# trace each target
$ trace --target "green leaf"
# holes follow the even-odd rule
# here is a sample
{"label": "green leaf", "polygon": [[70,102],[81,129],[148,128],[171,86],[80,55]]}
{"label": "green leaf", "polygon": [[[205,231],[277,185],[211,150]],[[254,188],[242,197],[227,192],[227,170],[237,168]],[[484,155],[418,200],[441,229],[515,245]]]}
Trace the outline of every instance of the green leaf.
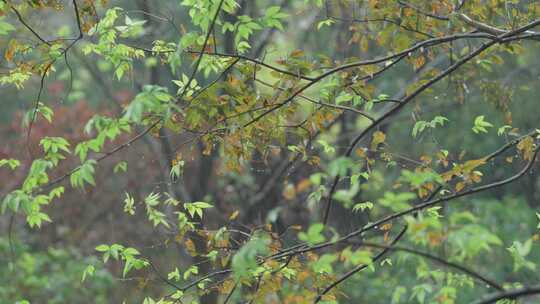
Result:
{"label": "green leaf", "polygon": [[105,252],[109,251],[109,246],[104,244],[100,245],[98,245],[95,249],[96,251],[101,252]]}
{"label": "green leaf", "polygon": [[61,150],[67,153],[71,153],[69,146],[70,146],[69,142],[65,139],[61,137],[45,137],[40,140],[40,144],[43,148],[45,153],[49,153],[50,152],[55,153],[60,151]]}
{"label": "green leaf", "polygon": [[412,132],[412,136],[415,137],[425,129],[428,124],[426,121],[417,121],[414,126]]}
{"label": "green leaf", "polygon": [[88,265],[84,270],[82,275],[81,282],[84,282],[87,276],[93,276],[95,272],[95,267],[92,265]]}
{"label": "green leaf", "polygon": [[20,166],[20,161],[16,159],[0,159],[0,167],[7,165],[13,170]]}
{"label": "green leaf", "polygon": [[27,221],[27,222],[31,228],[37,227],[40,228],[43,221],[49,222],[53,222],[52,221],[47,214],[40,212],[33,212],[26,217]]}
{"label": "green leaf", "polygon": [[358,183],[354,183],[349,189],[342,189],[338,190],[334,193],[333,198],[340,202],[344,203],[345,207],[349,208],[354,198],[360,189],[360,185]]}
{"label": "green leaf", "polygon": [[125,248],[122,253],[124,254],[122,255],[129,256],[135,256],[140,254],[138,250],[134,248],[128,247],[129,248]]}
{"label": "green leaf", "polygon": [[168,273],[167,278],[169,279],[167,280],[172,280],[179,281],[180,279],[180,274],[178,268],[175,267],[175,270],[172,272]]}
{"label": "green leaf", "polygon": [[333,274],[333,269],[332,265],[338,258],[336,254],[325,254],[321,256],[320,256],[318,260],[314,263],[312,265],[313,270],[317,273]]}
{"label": "green leaf", "polygon": [[336,176],[338,175],[342,176],[346,175],[348,169],[354,169],[355,165],[355,164],[350,158],[344,157],[338,157],[330,162],[330,163],[327,170],[330,176]]}
{"label": "green leaf", "polygon": [[369,173],[367,172],[363,172],[361,173],[355,174],[351,176],[350,185],[358,184],[359,180],[360,176],[361,177],[367,181],[368,179],[369,181]]}
{"label": "green leaf", "polygon": [[411,207],[408,201],[415,199],[416,197],[415,193],[407,192],[396,193],[390,192],[385,192],[383,198],[379,199],[378,201],[381,205],[386,207],[390,209],[395,212],[400,212],[408,209]]}
{"label": "green leaf", "polygon": [[397,286],[399,287],[395,288],[393,293],[392,294],[392,298],[391,303],[394,304],[401,303],[401,297],[407,293],[407,289],[406,288],[402,286]]}
{"label": "green leaf", "polygon": [[203,209],[211,208],[213,207],[212,205],[205,202],[195,202],[191,203],[186,203],[182,206],[187,210],[191,217],[193,217],[197,214],[202,220],[203,214]]}
{"label": "green leaf", "polygon": [[325,141],[321,139],[317,141],[324,149],[324,152],[329,155],[333,155],[335,152],[335,148],[333,147]]}
{"label": "green leaf", "polygon": [[183,279],[186,280],[193,274],[195,275],[198,274],[198,267],[194,265],[192,265],[185,271],[183,275]]}
{"label": "green leaf", "polygon": [[4,22],[5,16],[1,16],[0,19],[0,35],[6,35],[10,32],[15,30],[15,27],[11,24],[5,21]]}
{"label": "green leaf", "polygon": [[184,165],[184,161],[182,159],[181,161],[177,161],[172,167],[170,171],[170,177],[172,181],[176,181],[181,175],[183,170]]}
{"label": "green leaf", "polygon": [[374,206],[372,202],[368,201],[367,202],[359,203],[355,204],[352,209],[353,212],[363,211],[367,209],[367,210],[371,210],[373,207]]}
{"label": "green leaf", "polygon": [[264,235],[258,234],[252,237],[248,242],[239,249],[232,259],[232,264],[233,274],[236,279],[249,278],[252,274],[254,270],[258,267],[257,258],[266,255],[269,251],[268,246],[270,242],[269,238]]}
{"label": "green leaf", "polygon": [[442,116],[436,116],[429,122],[421,120],[417,121],[414,126],[412,131],[412,135],[413,137],[417,137],[417,135],[421,133],[427,128],[436,129],[437,125],[444,126],[445,122],[449,121],[446,117]]}
{"label": "green leaf", "polygon": [[490,123],[484,120],[484,115],[479,115],[481,116],[477,116],[474,121],[474,126],[472,129],[474,133],[488,133],[487,128],[493,127],[494,126]]}
{"label": "green leaf", "polygon": [[332,19],[325,19],[327,20],[320,21],[317,25],[317,29],[319,30],[323,27],[326,26],[328,27],[335,23],[336,22]]}
{"label": "green leaf", "polygon": [[126,172],[127,170],[127,162],[125,161],[120,161],[120,162],[116,164],[113,170],[114,174],[115,173],[121,172],[119,171]]}
{"label": "green leaf", "polygon": [[143,304],[156,304],[155,300],[154,300],[150,297],[145,297],[143,301]]}
{"label": "green leaf", "polygon": [[88,142],[82,142],[78,144],[77,145],[75,148],[75,154],[77,154],[82,162],[86,160],[89,148],[88,146]]}
{"label": "green leaf", "polygon": [[49,199],[51,199],[51,200],[55,197],[60,198],[63,193],[65,192],[65,188],[62,186],[60,186],[55,188],[49,192]]}
{"label": "green leaf", "polygon": [[171,296],[172,299],[177,300],[181,299],[184,295],[184,292],[180,290],[176,290]]}
{"label": "green leaf", "polygon": [[335,103],[339,105],[340,104],[345,103],[352,100],[353,99],[353,95],[350,94],[345,92],[343,92],[336,98]]}
{"label": "green leaf", "polygon": [[158,205],[159,204],[159,200],[161,196],[159,193],[156,193],[152,192],[145,198],[144,203],[148,206],[149,206],[153,207]]}
{"label": "green leaf", "polygon": [[195,207],[203,209],[210,208],[214,207],[210,204],[205,202],[195,202],[193,203],[192,203]]}
{"label": "green leaf", "polygon": [[324,224],[320,223],[316,223],[311,225],[307,232],[308,233],[300,232],[298,235],[299,239],[308,243],[311,245],[313,245],[324,242],[325,238],[322,232],[324,229]]}
{"label": "green leaf", "polygon": [[522,243],[518,241],[514,241],[511,247],[507,248],[514,260],[514,271],[516,272],[523,268],[530,269],[528,270],[534,271],[536,268],[536,264],[533,262],[526,259],[526,258],[530,253],[532,248],[532,244],[533,238],[526,240],[526,242]]}
{"label": "green leaf", "polygon": [[427,283],[423,284],[417,285],[412,288],[412,293],[410,297],[410,299],[416,298],[418,302],[422,304],[425,303],[426,296],[432,292],[433,291],[433,287]]}
{"label": "green leaf", "polygon": [[94,160],[87,160],[70,176],[70,180],[72,187],[84,188],[84,184],[87,183],[93,186],[95,186],[94,174],[95,170],[94,166],[98,163]]}
{"label": "green leaf", "polygon": [[511,130],[512,128],[512,127],[508,125],[503,125],[505,126],[500,127],[497,132],[498,137],[499,136],[502,136],[507,130]]}
{"label": "green leaf", "polygon": [[410,184],[414,188],[418,188],[427,183],[435,182],[436,183],[443,184],[444,182],[443,178],[439,174],[432,170],[418,171],[402,170],[399,180]]}
{"label": "green leaf", "polygon": [[124,212],[128,213],[130,215],[134,215],[135,213],[135,208],[134,204],[135,202],[133,198],[126,191],[125,195],[124,204]]}
{"label": "green leaf", "polygon": [[372,264],[372,260],[370,251],[365,250],[356,250],[355,252],[351,253],[348,259],[352,264],[353,265],[368,265]]}
{"label": "green leaf", "polygon": [[490,252],[492,245],[499,246],[503,244],[502,240],[496,235],[484,227],[478,224],[466,224],[451,233],[448,238],[450,243],[455,247],[456,254],[455,255],[456,259],[461,260],[465,258],[471,258],[476,256],[483,251]]}

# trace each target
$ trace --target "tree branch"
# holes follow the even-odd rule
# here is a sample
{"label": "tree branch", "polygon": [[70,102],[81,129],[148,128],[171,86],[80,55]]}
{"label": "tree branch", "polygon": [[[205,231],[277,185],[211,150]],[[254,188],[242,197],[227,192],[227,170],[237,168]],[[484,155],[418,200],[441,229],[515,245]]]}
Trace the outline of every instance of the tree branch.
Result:
{"label": "tree branch", "polygon": [[[328,286],[321,292],[319,294],[313,303],[317,303],[321,301],[323,296],[338,285],[354,275],[355,274],[369,266],[368,264],[361,264],[356,267],[345,274],[337,280]],[[404,226],[403,228],[393,241],[391,243],[390,247],[396,244],[404,235],[407,230],[408,226]],[[386,253],[391,250],[388,248],[383,248],[383,250],[375,256],[372,260],[373,263],[383,257]]]}
{"label": "tree branch", "polygon": [[474,302],[474,304],[486,304],[495,303],[500,300],[505,299],[509,299],[514,300],[521,297],[529,296],[533,295],[540,294],[540,285],[535,285],[533,286],[516,289],[500,292],[489,295],[478,301]]}
{"label": "tree branch", "polygon": [[327,242],[312,246],[308,246],[305,244],[299,244],[268,257],[269,258],[277,259],[292,255],[295,255],[328,247],[338,244],[346,242],[354,237],[359,236],[368,231],[389,222],[402,217],[406,215],[432,207],[438,204],[477,193],[500,187],[504,185],[509,184],[517,180],[526,174],[530,169],[534,163],[539,151],[540,147],[535,149],[535,150],[531,160],[526,164],[524,168],[514,175],[502,180],[480,186],[458,193],[442,197],[437,199],[433,199],[406,210],[389,215],[352,232],[334,241]]}
{"label": "tree branch", "polygon": [[475,271],[469,269],[461,265],[446,260],[440,257],[433,255],[429,253],[406,247],[396,245],[392,246],[370,242],[360,241],[350,241],[346,242],[353,245],[378,248],[382,248],[387,249],[391,251],[400,251],[423,257],[445,266],[458,270],[498,290],[503,291],[504,289],[501,285],[494,281],[482,275]]}

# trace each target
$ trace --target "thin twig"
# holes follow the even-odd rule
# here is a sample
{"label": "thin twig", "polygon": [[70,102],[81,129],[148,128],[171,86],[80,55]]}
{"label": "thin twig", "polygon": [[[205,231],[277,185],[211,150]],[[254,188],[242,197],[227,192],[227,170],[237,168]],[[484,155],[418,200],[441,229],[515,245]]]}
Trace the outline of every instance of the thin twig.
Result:
{"label": "thin twig", "polygon": [[[506,32],[483,44],[474,51],[453,64],[433,78],[419,87],[409,95],[403,98],[401,102],[384,114],[359,134],[351,143],[345,154],[346,157],[350,156],[359,142],[376,127],[385,120],[398,112],[407,104],[417,96],[429,88],[436,83],[452,73],[464,64],[484,51],[504,39],[527,31],[527,30],[540,24],[540,20],[536,20],[513,31]],[[326,207],[323,216],[323,223],[327,223],[331,208],[333,194],[336,190],[341,177],[339,174],[334,179],[330,192],[327,198]]]}
{"label": "thin twig", "polygon": [[[355,274],[369,266],[368,264],[362,264],[357,266],[345,274],[328,286],[321,292],[318,295],[314,302],[317,303],[322,300],[323,296],[326,294],[338,285],[351,277]],[[407,230],[408,225],[405,225],[401,231],[391,243],[391,246],[395,245],[404,235]],[[373,263],[383,257],[386,253],[391,250],[388,248],[384,248],[381,252],[376,255],[372,260]]]}
{"label": "thin twig", "polygon": [[181,100],[191,86],[191,84],[195,77],[198,71],[201,62],[203,57],[214,27],[218,18],[220,11],[221,13],[221,8],[225,0],[220,0],[219,4],[207,31],[205,39],[202,47],[198,57],[195,63],[195,66],[190,77],[188,81],[185,85],[184,88],[179,96],[178,100]]}
{"label": "thin twig", "polygon": [[530,169],[534,163],[539,151],[540,147],[535,150],[530,161],[516,174],[505,179],[480,186],[461,192],[431,200],[403,211],[391,214],[352,232],[336,240],[327,242],[312,246],[308,246],[305,244],[299,244],[268,257],[268,258],[277,259],[291,255],[295,255],[336,245],[347,241],[377,227],[409,214],[435,206],[441,203],[451,201],[455,199],[471,195],[496,188],[509,184],[517,180],[526,174]]}
{"label": "thin twig", "polygon": [[27,29],[39,40],[43,43],[49,46],[53,44],[45,39],[39,34],[27,23],[26,22],[18,10],[6,0],[3,0],[4,3],[7,4],[16,15],[18,19],[23,25],[23,26]]}
{"label": "thin twig", "polygon": [[500,292],[489,295],[478,301],[474,302],[474,304],[486,304],[495,303],[501,300],[505,299],[516,300],[517,298],[534,295],[540,294],[540,285],[535,285],[531,286]]}
{"label": "thin twig", "polygon": [[398,3],[403,6],[414,10],[420,14],[423,15],[439,20],[444,21],[448,21],[450,20],[449,17],[430,13],[419,8],[415,6],[404,1],[402,1],[398,0]]}
{"label": "thin twig", "polygon": [[476,272],[456,263],[451,262],[439,257],[426,252],[421,251],[411,248],[396,245],[392,246],[370,242],[360,241],[348,241],[348,243],[353,245],[370,247],[379,248],[386,248],[392,251],[400,251],[423,257],[448,267],[453,268],[481,281],[490,286],[501,291],[505,289],[502,286],[493,280],[486,277]]}

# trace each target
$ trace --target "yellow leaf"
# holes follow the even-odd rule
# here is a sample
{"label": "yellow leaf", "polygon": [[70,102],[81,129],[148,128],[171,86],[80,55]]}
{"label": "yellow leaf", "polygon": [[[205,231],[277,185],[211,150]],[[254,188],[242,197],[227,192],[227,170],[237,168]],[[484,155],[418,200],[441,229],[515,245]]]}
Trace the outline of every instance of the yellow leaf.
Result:
{"label": "yellow leaf", "polygon": [[368,45],[369,47],[368,40],[364,35],[360,40],[360,48],[362,52],[367,52],[368,50]]}
{"label": "yellow leaf", "polygon": [[390,230],[392,226],[392,224],[390,223],[389,223],[382,225],[380,228],[381,230],[386,231]]}
{"label": "yellow leaf", "polygon": [[413,62],[415,69],[418,69],[422,67],[425,63],[425,57],[423,56],[419,56],[421,57],[416,58]]}
{"label": "yellow leaf", "polygon": [[482,159],[470,160],[468,161],[463,164],[462,171],[465,173],[469,173],[476,168],[486,163],[486,159],[484,158],[480,158]]}
{"label": "yellow leaf", "polygon": [[299,231],[303,229],[301,225],[293,225],[289,227],[290,229]]}
{"label": "yellow leaf", "polygon": [[296,191],[294,185],[290,184],[287,184],[284,189],[282,193],[283,197],[287,200],[293,200],[296,196]]}
{"label": "yellow leaf", "polygon": [[384,143],[386,136],[383,132],[379,131],[376,131],[373,135],[373,137],[371,145],[371,149],[374,150],[376,149],[379,144]]}
{"label": "yellow leaf", "polygon": [[439,232],[428,232],[428,238],[429,244],[433,247],[434,247],[440,244],[444,238],[444,235]]}
{"label": "yellow leaf", "polygon": [[322,298],[325,301],[334,301],[336,300],[336,296],[332,294],[325,294],[327,295],[323,295]]}
{"label": "yellow leaf", "polygon": [[291,52],[290,57],[300,57],[304,56],[304,52],[301,50],[295,50]]}
{"label": "yellow leaf", "polygon": [[310,275],[308,271],[302,271],[298,273],[297,278],[298,282],[301,283],[303,282],[310,277]]}
{"label": "yellow leaf", "polygon": [[239,211],[237,210],[233,212],[229,218],[229,220],[234,220],[238,217],[239,213]]}
{"label": "yellow leaf", "polygon": [[149,279],[147,278],[137,278],[137,283],[138,281],[137,288],[138,290],[142,290],[148,285]]}
{"label": "yellow leaf", "polygon": [[363,148],[360,148],[356,149],[355,153],[358,157],[365,158],[366,156],[366,150]]}
{"label": "yellow leaf", "polygon": [[219,293],[224,294],[228,294],[234,288],[235,284],[236,284],[234,280],[227,280],[220,286],[219,287]]}
{"label": "yellow leaf", "polygon": [[433,159],[429,156],[423,155],[420,157],[420,160],[426,165],[427,165],[431,164],[432,160]]}
{"label": "yellow leaf", "polygon": [[524,160],[531,161],[534,154],[534,140],[531,136],[527,136],[518,143],[517,148],[521,153]]}
{"label": "yellow leaf", "polygon": [[429,195],[429,191],[428,190],[424,188],[420,188],[419,190],[418,188],[418,194],[420,198],[423,198],[428,196]]}
{"label": "yellow leaf", "polygon": [[229,263],[230,259],[230,255],[225,255],[227,256],[223,256],[221,259],[221,265],[222,267],[226,267]]}
{"label": "yellow leaf", "polygon": [[6,51],[4,56],[6,60],[6,61],[11,62],[16,51],[17,47],[17,41],[13,39],[8,43],[8,47]]}
{"label": "yellow leaf", "polygon": [[475,171],[471,174],[471,178],[475,183],[479,183],[481,180],[481,176],[482,176],[481,172],[477,171]]}
{"label": "yellow leaf", "polygon": [[320,157],[316,156],[313,156],[309,158],[308,163],[309,164],[313,166],[318,166],[320,163]]}
{"label": "yellow leaf", "polygon": [[459,155],[458,159],[461,160],[462,160],[467,152],[465,151],[467,150],[463,150]]}
{"label": "yellow leaf", "polygon": [[197,256],[197,250],[196,250],[194,242],[190,239],[186,239],[186,241],[184,243],[186,247],[187,252],[192,256]]}
{"label": "yellow leaf", "polygon": [[309,189],[311,182],[310,183],[309,179],[303,179],[297,184],[296,188],[296,192],[299,193],[303,192]]}

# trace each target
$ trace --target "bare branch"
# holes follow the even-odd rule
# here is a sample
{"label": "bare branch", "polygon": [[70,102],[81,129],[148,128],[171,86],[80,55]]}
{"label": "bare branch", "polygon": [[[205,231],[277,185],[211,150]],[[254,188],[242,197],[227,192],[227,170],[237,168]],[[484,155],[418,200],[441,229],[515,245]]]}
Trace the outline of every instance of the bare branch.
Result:
{"label": "bare branch", "polygon": [[540,147],[538,147],[534,152],[532,159],[526,164],[524,168],[514,175],[502,180],[480,186],[461,192],[435,199],[433,199],[406,210],[389,215],[352,232],[334,241],[327,242],[312,246],[308,246],[305,244],[299,244],[268,257],[268,258],[277,259],[291,255],[295,255],[328,247],[343,243],[368,231],[399,218],[437,205],[441,203],[451,201],[455,199],[497,188],[511,183],[517,180],[526,174],[532,167],[538,154]]}
{"label": "bare branch", "polygon": [[500,300],[507,299],[514,300],[518,298],[540,294],[540,285],[533,285],[533,286],[510,290],[492,294],[487,296],[473,304],[486,304],[495,303]]}
{"label": "bare branch", "polygon": [[[345,274],[337,280],[328,286],[321,292],[319,294],[313,303],[317,303],[321,301],[323,296],[338,285],[354,275],[355,274],[369,266],[370,265],[364,264],[363,264],[357,266]],[[398,242],[404,235],[407,230],[408,226],[404,226],[400,232],[392,242],[389,248],[385,248],[372,259],[372,263],[376,261],[383,257],[386,253],[390,251],[390,248]]]}
{"label": "bare branch", "polygon": [[403,6],[414,10],[420,14],[423,15],[439,20],[444,21],[449,21],[450,19],[446,16],[439,15],[427,12],[415,6],[404,1],[402,1],[398,0],[398,3]]}
{"label": "bare branch", "polygon": [[208,42],[221,10],[224,0],[221,0],[218,6],[215,14],[211,22],[207,31],[205,39],[196,62],[195,61],[195,66],[189,79],[184,88],[180,94],[178,100],[181,100],[186,93],[195,77],[198,71],[200,64],[205,52]]}
{"label": "bare branch", "polygon": [[[430,87],[455,71],[461,66],[487,49],[504,39],[526,32],[527,30],[540,24],[540,20],[537,20],[528,24],[513,31],[507,32],[496,37],[492,40],[484,43],[473,52],[459,60],[430,80],[419,87],[409,95],[403,98],[401,102],[384,114],[369,126],[356,137],[351,144],[345,154],[346,157],[350,156],[359,142],[368,134],[381,123],[388,118],[398,112],[407,104],[417,96]],[[335,178],[332,185],[331,190],[328,196],[325,210],[323,216],[323,223],[327,223],[331,206],[333,193],[336,191],[341,176],[337,175]]]}
{"label": "bare branch", "polygon": [[18,19],[21,23],[27,29],[39,40],[43,43],[49,46],[53,45],[52,44],[51,42],[45,39],[32,28],[24,19],[18,10],[6,0],[1,0],[6,4],[7,4],[16,15]]}
{"label": "bare branch", "polygon": [[423,257],[436,262],[440,264],[460,271],[498,290],[505,290],[501,285],[479,273],[456,263],[451,262],[439,257],[426,252],[421,251],[411,248],[396,245],[392,246],[377,243],[361,241],[348,241],[348,243],[354,245],[370,247],[379,248],[384,248],[393,251],[400,251]]}

